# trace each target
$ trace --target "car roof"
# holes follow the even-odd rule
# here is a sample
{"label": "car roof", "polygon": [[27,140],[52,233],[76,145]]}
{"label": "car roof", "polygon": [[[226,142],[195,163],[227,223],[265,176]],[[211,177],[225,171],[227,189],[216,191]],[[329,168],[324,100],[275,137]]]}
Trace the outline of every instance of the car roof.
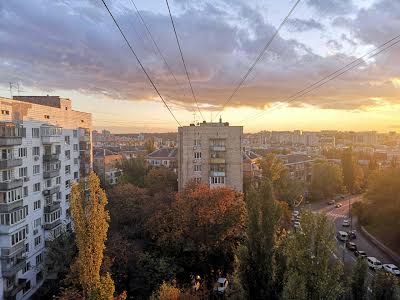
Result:
{"label": "car roof", "polygon": [[369,260],[379,262],[379,260],[375,257],[368,257]]}
{"label": "car roof", "polygon": [[220,283],[224,283],[226,280],[226,278],[218,278],[217,282]]}
{"label": "car roof", "polygon": [[393,264],[385,264],[385,266],[387,266],[391,268],[397,268],[397,266]]}

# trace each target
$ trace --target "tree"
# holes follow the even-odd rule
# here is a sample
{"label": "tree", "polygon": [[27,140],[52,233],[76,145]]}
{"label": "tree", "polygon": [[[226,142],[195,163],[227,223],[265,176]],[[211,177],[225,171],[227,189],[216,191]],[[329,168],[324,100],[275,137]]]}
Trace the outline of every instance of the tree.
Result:
{"label": "tree", "polygon": [[343,189],[343,183],[342,172],[339,166],[329,162],[325,161],[318,161],[314,163],[312,173],[312,179],[310,188],[311,196],[314,200],[322,200],[332,198],[335,194],[340,193]]}
{"label": "tree", "polygon": [[246,196],[246,203],[248,218],[246,230],[247,238],[240,252],[240,271],[241,281],[249,299],[278,299],[280,293],[274,289],[275,283],[275,273],[276,269],[275,262],[275,247],[280,218],[280,209],[273,197],[272,185],[269,180],[265,180],[260,185],[258,189],[252,188]]}
{"label": "tree", "polygon": [[351,280],[351,285],[352,299],[355,300],[362,300],[366,299],[367,291],[367,286],[366,284],[368,272],[368,266],[365,260],[359,258],[353,268]]}
{"label": "tree", "polygon": [[147,226],[152,233],[154,243],[165,256],[172,257],[184,272],[186,277],[190,273],[202,275],[208,275],[218,270],[228,272],[232,269],[234,258],[234,253],[243,231],[245,212],[245,206],[242,196],[232,189],[226,188],[211,189],[205,184],[189,184],[182,192],[178,194],[168,210],[156,213]]}
{"label": "tree", "polygon": [[[314,214],[310,211],[302,211],[301,225],[301,229],[291,233],[286,240],[285,252],[287,260],[287,268],[285,276],[285,282],[283,294],[286,299],[293,299],[298,296],[301,299],[336,299],[344,292],[340,279],[343,273],[341,266],[337,261],[331,263],[331,257],[336,248],[335,233],[334,225],[329,221],[325,215],[319,214]],[[299,291],[296,290],[300,287]]]}
{"label": "tree", "polygon": [[92,171],[88,178],[87,182],[81,182],[73,185],[71,195],[71,209],[76,237],[76,242],[78,250],[78,255],[72,267],[72,271],[77,271],[79,285],[82,289],[83,297],[87,299],[96,299],[107,300],[114,299],[114,284],[109,274],[101,275],[100,272],[103,260],[103,255],[108,228],[109,214],[105,207],[107,203],[107,198],[105,192],[100,187],[100,180]]}
{"label": "tree", "polygon": [[153,137],[150,138],[145,141],[145,145],[144,145],[146,150],[148,154],[154,152],[156,150],[155,146],[155,142]]}
{"label": "tree", "polygon": [[179,300],[181,295],[181,290],[178,288],[170,284],[163,282],[157,291],[153,293],[153,294],[150,298],[150,300]]}
{"label": "tree", "polygon": [[342,160],[343,181],[349,193],[356,193],[360,191],[363,183],[363,173],[361,167],[359,167],[356,161],[351,148],[348,148],[343,151],[341,162]]}
{"label": "tree", "polygon": [[383,300],[400,299],[400,289],[399,280],[392,275],[384,272],[385,271],[378,271],[373,280],[372,287],[373,299],[379,300]]}
{"label": "tree", "polygon": [[273,185],[278,181],[287,175],[287,170],[283,164],[281,160],[280,161],[276,155],[272,153],[268,153],[267,155],[260,160],[260,166],[262,170],[262,175],[264,179],[269,180],[270,180]]}
{"label": "tree", "polygon": [[167,168],[163,167],[158,167],[160,168],[155,168],[151,169],[145,177],[144,180],[145,187],[147,187],[153,195],[154,194],[160,192],[164,193],[169,192],[177,191],[178,187],[177,180],[177,176],[174,172]]}
{"label": "tree", "polygon": [[148,172],[148,168],[145,161],[142,157],[136,157],[138,158],[125,159],[120,162],[119,167],[122,171],[122,174],[120,178],[120,181],[126,183],[131,183],[135,185],[140,187],[144,187],[144,178]]}

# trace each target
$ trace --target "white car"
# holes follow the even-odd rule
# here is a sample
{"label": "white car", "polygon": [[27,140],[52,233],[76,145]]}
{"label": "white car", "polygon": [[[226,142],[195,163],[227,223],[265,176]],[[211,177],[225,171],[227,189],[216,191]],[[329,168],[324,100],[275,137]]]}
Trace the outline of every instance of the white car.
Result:
{"label": "white car", "polygon": [[384,270],[389,273],[396,276],[400,276],[400,271],[397,266],[396,266],[393,264],[384,264],[383,267]]}
{"label": "white car", "polygon": [[299,211],[295,210],[292,212],[293,217],[294,216],[295,217],[299,216]]}
{"label": "white car", "polygon": [[338,241],[339,240],[344,242],[348,240],[348,233],[343,231],[338,231],[337,234]]}
{"label": "white car", "polygon": [[344,227],[349,227],[350,225],[350,221],[348,219],[344,219],[342,225]]}
{"label": "white car", "polygon": [[216,283],[216,288],[215,286],[214,290],[216,293],[221,295],[224,294],[227,288],[228,284],[228,280],[225,278],[221,277],[220,279],[219,277]]}
{"label": "white car", "polygon": [[374,270],[377,270],[382,269],[382,264],[377,258],[373,257],[367,257],[367,259],[368,267]]}

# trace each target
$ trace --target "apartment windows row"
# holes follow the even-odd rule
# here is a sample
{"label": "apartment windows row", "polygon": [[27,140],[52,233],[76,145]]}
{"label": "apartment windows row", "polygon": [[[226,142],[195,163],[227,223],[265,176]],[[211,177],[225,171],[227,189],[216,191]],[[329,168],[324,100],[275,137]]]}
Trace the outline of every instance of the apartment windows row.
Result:
{"label": "apartment windows row", "polygon": [[57,220],[60,219],[61,215],[61,209],[59,209],[51,213],[47,214],[44,215],[44,222],[47,223],[52,223]]}
{"label": "apartment windows row", "polygon": [[24,189],[20,188],[8,191],[4,191],[0,192],[0,203],[11,203],[22,199],[23,196],[27,196],[28,194],[28,187],[24,187]]}
{"label": "apartment windows row", "polygon": [[200,172],[202,169],[202,165],[194,165],[194,171],[196,172]]}
{"label": "apartment windows row", "polygon": [[13,246],[26,239],[28,232],[28,228],[26,225],[25,227],[16,232],[11,235],[11,246]]}
{"label": "apartment windows row", "polygon": [[1,213],[0,216],[0,224],[10,226],[16,224],[25,219],[28,214],[28,206],[25,206],[15,211],[8,213]]}
{"label": "apartment windows row", "polygon": [[215,177],[210,177],[210,184],[225,184],[225,177],[219,176]]}
{"label": "apartment windows row", "polygon": [[202,157],[202,153],[200,152],[194,152],[194,158],[197,159],[201,159]]}

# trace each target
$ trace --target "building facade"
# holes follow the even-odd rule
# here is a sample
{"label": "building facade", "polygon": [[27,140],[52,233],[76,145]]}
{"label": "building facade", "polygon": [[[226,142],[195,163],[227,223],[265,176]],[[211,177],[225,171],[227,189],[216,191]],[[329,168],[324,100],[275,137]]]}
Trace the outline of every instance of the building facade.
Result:
{"label": "building facade", "polygon": [[201,123],[197,126],[193,124],[178,128],[178,187],[181,191],[190,180],[207,184],[211,187],[220,187],[225,186],[233,188],[239,191],[243,191],[243,165],[242,150],[243,126],[229,126],[229,123],[220,123]]}
{"label": "building facade", "polygon": [[1,153],[0,166],[1,171],[0,182],[0,299],[29,299],[44,281],[45,244],[60,235],[62,231],[71,228],[69,201],[71,184],[87,176],[91,169],[92,160],[91,131],[91,114],[71,110],[71,100],[52,96],[23,96],[10,99],[0,97],[0,149]]}
{"label": "building facade", "polygon": [[123,156],[117,153],[113,153],[103,148],[103,151],[99,151],[94,154],[93,163],[93,169],[95,173],[96,173],[103,183],[110,185],[115,185],[118,181],[119,177],[123,174],[118,164],[123,160]]}
{"label": "building facade", "polygon": [[175,172],[176,172],[177,166],[177,148],[160,148],[145,156],[145,159],[148,164],[154,167],[159,167],[163,166],[164,167],[169,168]]}

